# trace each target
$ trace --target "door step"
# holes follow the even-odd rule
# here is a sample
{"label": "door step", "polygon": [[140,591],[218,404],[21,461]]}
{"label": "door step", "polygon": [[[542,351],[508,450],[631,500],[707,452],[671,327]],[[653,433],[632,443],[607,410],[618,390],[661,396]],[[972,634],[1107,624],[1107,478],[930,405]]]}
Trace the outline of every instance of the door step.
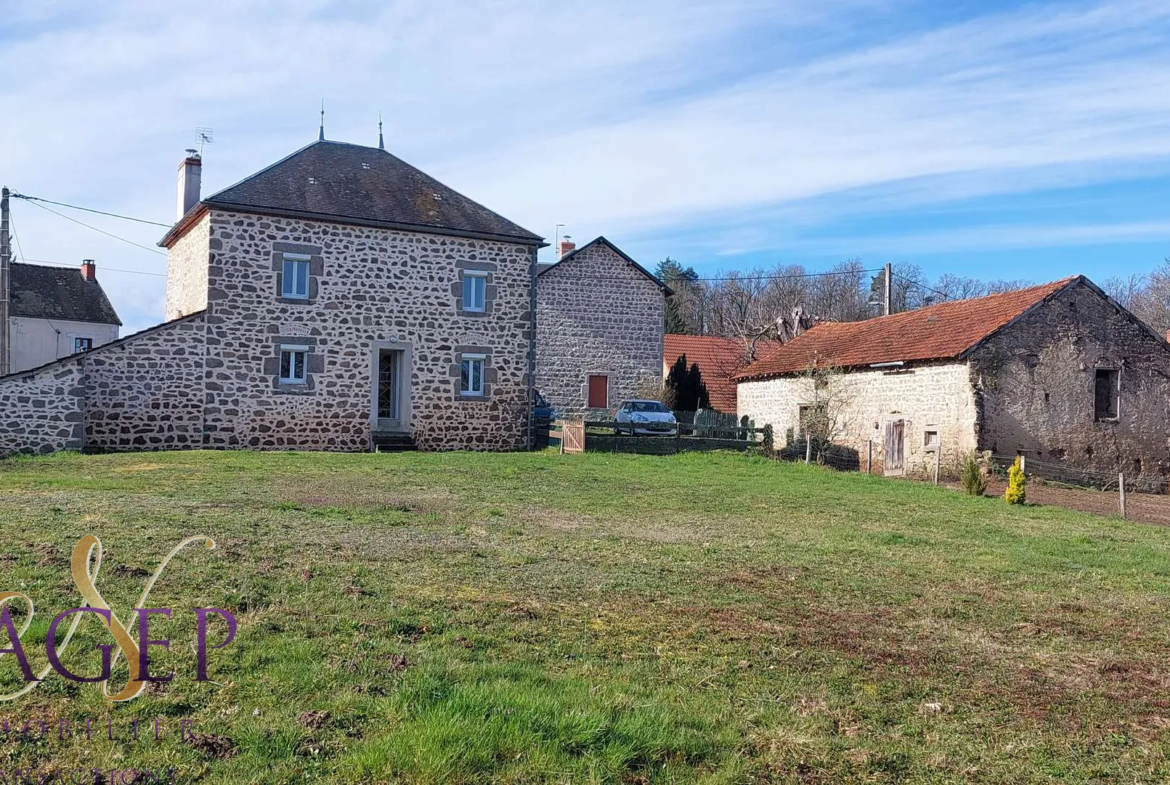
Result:
{"label": "door step", "polygon": [[374,432],[372,436],[373,452],[389,452],[412,451],[417,449],[412,435],[408,433],[394,432]]}

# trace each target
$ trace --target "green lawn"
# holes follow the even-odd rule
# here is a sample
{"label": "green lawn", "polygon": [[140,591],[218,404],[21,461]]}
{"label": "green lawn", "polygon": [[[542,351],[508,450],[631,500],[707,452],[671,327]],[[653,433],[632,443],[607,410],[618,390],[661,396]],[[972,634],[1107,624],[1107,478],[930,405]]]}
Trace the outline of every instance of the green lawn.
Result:
{"label": "green lawn", "polygon": [[[38,612],[24,642],[37,669],[45,663],[43,644],[52,615],[81,603],[69,575],[69,551],[82,534],[97,534],[107,549],[97,586],[124,620],[157,563],[186,535],[212,535],[218,549],[187,548],[170,564],[150,596],[150,606],[175,608],[175,620],[152,619],[153,636],[172,638],[170,655],[158,649],[151,670],[177,670],[173,684],[112,707],[96,687],[51,676],[29,696],[0,706],[0,719],[116,723],[194,718],[197,732],[224,737],[217,748],[161,740],[0,740],[0,767],[179,769],[179,782],[509,782],[1162,781],[1170,776],[1170,531],[1050,508],[1018,507],[932,487],[728,454],[679,455],[431,454],[377,455],[170,453],[0,461],[0,590],[31,594]],[[210,656],[212,683],[195,683],[193,607],[225,606],[241,620],[236,642]],[[97,672],[95,646],[111,639],[91,618],[66,659],[80,674]],[[0,693],[22,684],[13,656],[0,658]]]}

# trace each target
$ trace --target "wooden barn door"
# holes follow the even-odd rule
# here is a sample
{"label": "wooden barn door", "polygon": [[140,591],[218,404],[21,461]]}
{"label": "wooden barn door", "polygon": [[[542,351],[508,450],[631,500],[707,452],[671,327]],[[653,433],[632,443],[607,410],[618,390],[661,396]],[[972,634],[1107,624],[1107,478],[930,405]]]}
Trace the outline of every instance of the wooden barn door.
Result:
{"label": "wooden barn door", "polygon": [[884,438],[884,474],[888,476],[903,476],[904,469],[905,421],[901,419],[887,421]]}

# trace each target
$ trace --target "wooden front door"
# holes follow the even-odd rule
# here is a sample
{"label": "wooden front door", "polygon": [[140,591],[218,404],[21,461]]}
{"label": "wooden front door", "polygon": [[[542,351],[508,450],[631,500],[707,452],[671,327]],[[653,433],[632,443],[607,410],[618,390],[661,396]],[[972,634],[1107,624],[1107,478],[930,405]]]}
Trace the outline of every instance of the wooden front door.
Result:
{"label": "wooden front door", "polygon": [[605,409],[609,408],[609,395],[608,376],[604,375],[590,375],[588,378],[588,386],[587,407],[594,409]]}
{"label": "wooden front door", "polygon": [[904,474],[905,421],[901,419],[895,419],[886,421],[884,440],[884,474],[888,476],[900,476]]}

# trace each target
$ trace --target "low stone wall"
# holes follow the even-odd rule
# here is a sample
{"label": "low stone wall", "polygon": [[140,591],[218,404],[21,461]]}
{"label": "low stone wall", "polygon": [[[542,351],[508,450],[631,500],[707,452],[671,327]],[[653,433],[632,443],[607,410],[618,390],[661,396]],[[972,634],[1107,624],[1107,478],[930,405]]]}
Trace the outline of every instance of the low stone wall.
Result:
{"label": "low stone wall", "polygon": [[61,450],[172,449],[201,447],[203,442],[203,410],[206,327],[203,313],[170,322],[96,349],[0,379],[0,458],[16,454],[45,454]]}
{"label": "low stone wall", "polygon": [[61,450],[81,450],[84,445],[84,409],[85,403],[84,370],[79,356],[76,360],[59,363],[0,379],[0,458],[16,454],[45,454]]}

